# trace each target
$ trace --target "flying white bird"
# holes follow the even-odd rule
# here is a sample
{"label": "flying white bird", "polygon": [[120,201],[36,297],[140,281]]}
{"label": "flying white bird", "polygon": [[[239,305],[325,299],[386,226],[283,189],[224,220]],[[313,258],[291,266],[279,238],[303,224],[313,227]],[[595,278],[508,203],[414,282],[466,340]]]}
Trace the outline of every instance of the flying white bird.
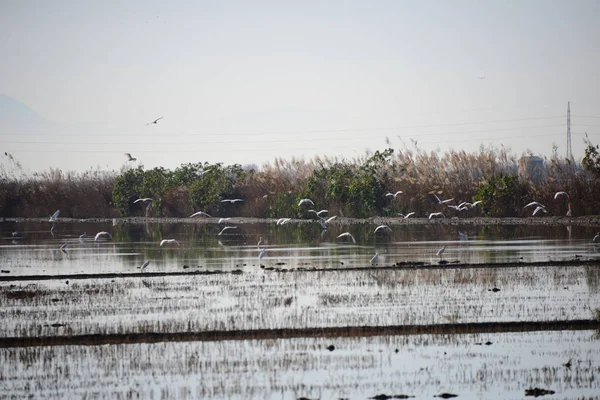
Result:
{"label": "flying white bird", "polygon": [[306,198],[305,199],[301,199],[298,204],[298,206],[300,206],[304,204],[308,203],[314,206],[314,202],[310,199]]}
{"label": "flying white bird", "polygon": [[197,211],[199,212],[196,212],[191,215],[190,214],[190,218],[200,215],[203,215],[207,217],[211,217],[212,216],[207,213],[202,211]]}
{"label": "flying white bird", "polygon": [[599,242],[600,240],[600,232],[598,233],[593,237],[592,241],[595,242]]}
{"label": "flying white bird", "polygon": [[569,197],[568,193],[563,191],[558,191],[560,192],[556,192],[554,196],[554,199],[556,199],[560,196],[566,196],[568,200],[569,198]]}
{"label": "flying white bird", "polygon": [[163,119],[165,117],[160,117],[155,120],[151,122],[149,122],[145,125],[156,124],[157,124],[159,120]]}
{"label": "flying white bird", "polygon": [[177,244],[179,247],[180,243],[175,239],[162,239],[159,246],[163,246],[165,244]]}
{"label": "flying white bird", "polygon": [[326,219],[323,221],[325,224],[329,224],[333,219],[337,218],[337,216],[333,216],[331,217],[330,217]]}
{"label": "flying white bird", "polygon": [[228,217],[224,218],[219,218],[218,223],[219,224],[220,224],[227,221],[231,220],[231,217]]}
{"label": "flying white bird", "polygon": [[536,206],[545,208],[545,206],[538,202],[534,201],[529,203],[523,208],[527,208],[531,206]]}
{"label": "flying white bird", "polygon": [[145,272],[147,268],[150,263],[150,260],[148,260],[144,262],[141,267],[138,268],[141,268],[142,272]]}
{"label": "flying white bird", "polygon": [[125,153],[124,155],[128,158],[127,161],[136,161],[136,158],[132,157],[133,156],[129,153]]}
{"label": "flying white bird", "polygon": [[315,213],[318,217],[322,217],[321,214],[329,213],[328,212],[328,210],[322,210],[318,211],[310,209],[310,210],[307,211],[310,212]]}
{"label": "flying white bird", "polygon": [[291,218],[279,218],[277,221],[276,225],[283,225],[289,223],[291,220]]}
{"label": "flying white bird", "polygon": [[49,222],[53,222],[57,221],[57,219],[60,213],[60,210],[58,210],[51,216],[50,217]]}
{"label": "flying white bird", "polygon": [[356,244],[356,241],[354,237],[349,232],[345,232],[336,237],[339,238],[347,236],[351,238],[354,244],[355,242]]}
{"label": "flying white bird", "polygon": [[468,240],[468,235],[464,233],[459,231],[458,233],[460,241],[461,240]]}
{"label": "flying white bird", "polygon": [[257,247],[260,251],[261,250],[260,247],[261,242],[262,244],[262,237],[260,237],[258,243],[257,242]]}
{"label": "flying white bird", "polygon": [[81,240],[86,240],[84,239],[88,238],[87,233],[85,232],[79,236],[80,241]]}
{"label": "flying white bird", "polygon": [[261,259],[264,257],[266,250],[267,249],[259,249],[260,253],[259,251],[259,255],[258,258]]}
{"label": "flying white bird", "polygon": [[65,242],[60,248],[60,250],[63,250],[67,248],[68,244],[68,242]]}
{"label": "flying white bird", "polygon": [[376,252],[370,260],[370,263],[373,264],[378,260],[378,256],[379,256],[377,252]]}
{"label": "flying white bird", "polygon": [[95,241],[99,241],[101,237],[107,237],[107,239],[112,239],[112,237],[109,233],[105,231],[101,231],[96,234],[94,239]]}
{"label": "flying white bird", "polygon": [[428,218],[429,220],[433,218],[434,217],[440,217],[440,216],[445,218],[444,214],[440,212],[433,212],[435,213],[430,213],[429,217]]}
{"label": "flying white bird", "polygon": [[542,212],[547,213],[547,210],[542,206],[538,206],[533,212],[532,216],[534,216],[540,211],[544,211]]}
{"label": "flying white bird", "polygon": [[150,202],[155,201],[151,198],[140,198],[138,199],[133,202],[134,204],[140,202]]}
{"label": "flying white bird", "polygon": [[403,193],[402,191],[398,191],[394,193],[389,192],[384,196],[388,197],[391,197],[396,198],[398,195]]}
{"label": "flying white bird", "polygon": [[222,235],[225,231],[229,229],[234,229],[238,227],[236,226],[225,226],[218,234],[218,235]]}
{"label": "flying white bird", "polygon": [[440,204],[446,204],[454,200],[454,198],[446,199],[447,200],[442,200],[434,193],[432,193],[435,197],[439,205]]}
{"label": "flying white bird", "polygon": [[238,202],[242,202],[245,200],[237,198],[235,199],[225,199],[221,200],[222,204],[224,202],[228,202],[232,204]]}
{"label": "flying white bird", "polygon": [[446,246],[443,246],[441,249],[440,248],[436,254],[437,256],[441,258],[444,252],[445,252]]}
{"label": "flying white bird", "polygon": [[409,218],[410,217],[415,214],[415,212],[411,212],[405,215],[400,213],[398,214],[397,215],[405,219]]}
{"label": "flying white bird", "polygon": [[392,231],[391,228],[387,225],[380,225],[375,228],[374,233],[375,233],[380,230],[383,229],[387,229],[391,231]]}

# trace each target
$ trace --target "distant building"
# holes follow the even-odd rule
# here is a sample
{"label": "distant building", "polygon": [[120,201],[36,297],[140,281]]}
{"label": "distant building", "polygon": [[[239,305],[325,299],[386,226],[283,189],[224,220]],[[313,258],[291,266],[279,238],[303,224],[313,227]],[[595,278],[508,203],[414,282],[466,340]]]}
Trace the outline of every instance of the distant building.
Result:
{"label": "distant building", "polygon": [[544,165],[544,161],[541,157],[535,156],[524,156],[519,159],[518,164],[518,174],[520,179],[530,180],[536,184],[540,184],[546,180]]}

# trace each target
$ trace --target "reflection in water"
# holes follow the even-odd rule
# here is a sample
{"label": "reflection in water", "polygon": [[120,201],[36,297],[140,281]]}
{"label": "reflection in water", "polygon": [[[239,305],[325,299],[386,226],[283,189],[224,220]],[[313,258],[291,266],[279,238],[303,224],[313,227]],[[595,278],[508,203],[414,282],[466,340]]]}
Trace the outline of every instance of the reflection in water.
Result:
{"label": "reflection in water", "polygon": [[[600,343],[591,331],[564,331],[558,332],[502,333],[488,334],[389,336],[358,338],[307,338],[272,340],[199,342],[175,342],[148,344],[40,347],[0,349],[0,371],[4,395],[22,397],[32,393],[45,398],[79,397],[86,393],[95,393],[101,397],[278,399],[283,398],[368,398],[382,393],[411,395],[417,398],[430,398],[443,392],[453,393],[467,399],[492,398],[523,398],[525,389],[539,387],[554,390],[560,398],[591,398],[600,392],[600,382],[597,378],[599,365]],[[326,350],[331,344],[336,348],[332,351]]]}

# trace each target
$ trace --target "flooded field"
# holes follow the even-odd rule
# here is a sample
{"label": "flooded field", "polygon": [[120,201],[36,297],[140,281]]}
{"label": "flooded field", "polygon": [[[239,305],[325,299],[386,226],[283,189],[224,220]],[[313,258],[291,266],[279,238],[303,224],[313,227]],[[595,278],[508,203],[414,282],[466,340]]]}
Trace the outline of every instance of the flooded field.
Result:
{"label": "flooded field", "polygon": [[[46,398],[80,397],[86,394],[108,398],[345,398],[404,395],[428,398],[445,393],[456,394],[461,398],[523,398],[526,389],[539,387],[557,392],[551,398],[598,398],[600,391],[600,243],[593,243],[598,227],[568,226],[402,224],[375,232],[376,224],[331,225],[327,231],[312,223],[248,223],[232,220],[226,224],[208,223],[196,224],[56,223],[12,222],[1,223],[0,273],[0,390],[18,398],[32,394]],[[93,239],[99,231],[109,232],[112,238]],[[144,271],[140,268],[145,261],[151,261]],[[177,241],[159,246],[164,239]]]}

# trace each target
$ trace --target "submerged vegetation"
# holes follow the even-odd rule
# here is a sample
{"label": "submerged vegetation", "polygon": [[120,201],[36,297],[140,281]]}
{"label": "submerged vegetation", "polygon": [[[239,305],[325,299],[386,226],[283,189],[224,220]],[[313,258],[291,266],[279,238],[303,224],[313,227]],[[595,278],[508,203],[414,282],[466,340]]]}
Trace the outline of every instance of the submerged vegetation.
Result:
{"label": "submerged vegetation", "polygon": [[[227,165],[202,162],[183,164],[174,170],[162,168],[124,167],[120,172],[95,170],[77,173],[54,170],[29,176],[22,172],[22,167],[10,154],[5,153],[0,166],[0,217],[44,217],[61,208],[61,216],[80,218],[90,217],[145,216],[186,217],[199,210],[218,216],[267,217],[308,217],[306,207],[298,207],[298,199],[310,197],[319,209],[326,208],[333,214],[346,217],[391,216],[413,212],[420,218],[433,211],[443,211],[445,216],[471,217],[475,216],[518,217],[531,215],[531,211],[522,207],[529,202],[538,201],[546,206],[547,215],[565,215],[570,206],[573,216],[597,214],[600,209],[600,167],[598,147],[589,142],[582,163],[560,158],[555,152],[548,160],[528,155],[518,158],[503,148],[499,149],[482,147],[475,154],[462,151],[428,152],[417,149],[386,149],[351,160],[334,157],[317,157],[310,159],[276,160],[259,168],[245,168],[238,164]],[[454,199],[451,203],[482,201],[478,207],[460,212],[438,203],[434,194],[443,199]],[[557,191],[569,192],[569,197],[553,198]],[[151,204],[133,201],[139,198],[153,198]],[[231,203],[220,200],[238,198],[244,202]],[[399,191],[404,192],[395,198],[385,194]]]}

